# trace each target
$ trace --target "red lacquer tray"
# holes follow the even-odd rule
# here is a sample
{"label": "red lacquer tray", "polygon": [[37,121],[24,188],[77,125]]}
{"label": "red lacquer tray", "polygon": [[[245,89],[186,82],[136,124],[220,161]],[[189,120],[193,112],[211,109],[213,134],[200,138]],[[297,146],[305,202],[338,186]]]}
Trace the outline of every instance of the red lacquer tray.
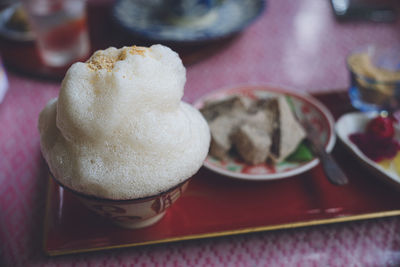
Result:
{"label": "red lacquer tray", "polygon": [[[281,180],[261,182],[235,180],[221,176],[203,168],[193,178],[186,192],[167,212],[166,216],[158,223],[148,228],[133,230],[119,228],[88,210],[68,192],[63,190],[50,179],[45,219],[44,240],[44,250],[50,255],[57,255],[106,249],[126,247],[201,238],[322,224],[389,216],[400,215],[400,194],[395,185],[386,184],[378,177],[372,175],[338,143],[333,153],[339,163],[350,178],[349,185],[340,187],[329,184],[320,165],[304,174]],[[352,110],[345,92],[316,95],[332,112],[335,117]]]}

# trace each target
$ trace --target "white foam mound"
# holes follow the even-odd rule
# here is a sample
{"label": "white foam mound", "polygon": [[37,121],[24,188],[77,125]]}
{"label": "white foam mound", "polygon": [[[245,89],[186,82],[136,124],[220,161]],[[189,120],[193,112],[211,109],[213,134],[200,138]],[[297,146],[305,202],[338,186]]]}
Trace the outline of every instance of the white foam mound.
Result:
{"label": "white foam mound", "polygon": [[186,71],[178,55],[170,49],[161,45],[154,45],[149,48],[139,47],[110,48],[97,52],[85,63],[76,63],[71,66],[64,79],[58,99],[50,100],[39,116],[39,129],[41,137],[41,149],[52,173],[61,183],[80,192],[105,198],[118,199],[126,199],[139,198],[156,194],[175,186],[194,174],[200,167],[208,152],[210,137],[208,125],[202,116],[195,108],[181,101],[186,77]]}

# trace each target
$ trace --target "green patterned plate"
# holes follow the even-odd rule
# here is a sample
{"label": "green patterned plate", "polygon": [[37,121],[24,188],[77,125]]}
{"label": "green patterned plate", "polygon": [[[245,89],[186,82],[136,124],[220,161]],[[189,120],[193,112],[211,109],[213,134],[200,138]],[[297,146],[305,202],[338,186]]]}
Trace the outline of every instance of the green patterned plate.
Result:
{"label": "green patterned plate", "polygon": [[[232,95],[242,95],[250,97],[254,99],[269,97],[280,95],[285,95],[292,106],[303,118],[309,121],[319,133],[320,142],[324,144],[327,152],[330,152],[333,148],[336,140],[334,132],[334,120],[331,114],[327,108],[317,100],[306,94],[297,93],[279,88],[265,85],[245,85],[237,87],[218,90],[211,93],[203,97],[194,103],[195,108],[200,109],[206,101],[222,99]],[[250,180],[269,180],[285,178],[300,174],[311,169],[319,163],[318,159],[313,157],[307,161],[284,161],[275,165],[264,163],[253,165],[245,164],[240,158],[232,157],[225,160],[221,160],[209,155],[204,162],[204,166],[211,170],[226,176],[234,178]]]}

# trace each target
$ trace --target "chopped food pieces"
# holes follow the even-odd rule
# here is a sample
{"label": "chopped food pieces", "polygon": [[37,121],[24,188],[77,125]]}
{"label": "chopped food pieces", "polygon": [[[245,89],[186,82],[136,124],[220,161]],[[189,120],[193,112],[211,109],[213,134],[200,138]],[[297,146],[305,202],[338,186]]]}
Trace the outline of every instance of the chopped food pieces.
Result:
{"label": "chopped food pieces", "polygon": [[21,32],[28,32],[30,29],[26,12],[25,11],[22,7],[23,6],[18,6],[10,17],[8,21],[6,21],[5,26],[10,29],[13,30]]}
{"label": "chopped food pieces", "polygon": [[261,163],[266,161],[269,154],[269,150],[271,145],[271,140],[269,136],[264,133],[260,127],[253,126],[249,124],[244,124],[239,126],[237,130],[233,134],[232,139],[240,156],[247,162],[252,164],[256,164]]}
{"label": "chopped food pieces", "polygon": [[209,102],[205,103],[201,111],[208,122],[210,126],[212,139],[211,143],[210,154],[216,158],[223,159],[227,157],[234,151],[247,163],[253,165],[265,162],[277,163],[281,162],[294,152],[305,136],[305,132],[301,125],[297,122],[287,101],[284,96],[273,97],[254,100],[248,97],[242,96],[232,96],[222,100]]}
{"label": "chopped food pieces", "polygon": [[220,101],[216,101],[206,102],[204,106],[201,111],[203,115],[206,119],[209,122],[222,115],[227,115],[232,116],[237,115],[244,114],[249,107],[251,100],[247,98],[236,96],[232,96]]}
{"label": "chopped food pieces", "polygon": [[240,123],[239,119],[229,116],[219,116],[209,123],[211,134],[212,139],[211,140],[211,145],[210,150],[211,154],[219,158],[223,158],[226,156],[232,145],[231,142],[231,134],[238,123]]}
{"label": "chopped food pieces", "polygon": [[279,147],[277,153],[272,155],[275,162],[280,162],[288,156],[296,149],[299,144],[305,137],[305,132],[301,125],[297,121],[292,112],[292,111],[285,98],[279,96],[278,101],[278,118],[279,124],[278,128],[279,132]]}

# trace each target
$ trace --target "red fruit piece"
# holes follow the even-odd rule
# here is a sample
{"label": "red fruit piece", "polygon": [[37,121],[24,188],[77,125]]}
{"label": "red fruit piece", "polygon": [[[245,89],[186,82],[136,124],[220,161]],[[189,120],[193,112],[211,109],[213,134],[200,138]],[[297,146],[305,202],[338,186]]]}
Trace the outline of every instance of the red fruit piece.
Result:
{"label": "red fruit piece", "polygon": [[367,126],[367,133],[369,133],[373,135],[377,138],[384,139],[389,139],[393,138],[394,134],[393,120],[389,117],[378,116],[370,121]]}
{"label": "red fruit piece", "polygon": [[379,162],[385,159],[390,159],[394,158],[397,154],[400,148],[400,144],[396,140],[392,139],[388,139],[378,138],[374,135],[369,133],[354,133],[349,136],[349,138],[367,157],[376,162]]}

